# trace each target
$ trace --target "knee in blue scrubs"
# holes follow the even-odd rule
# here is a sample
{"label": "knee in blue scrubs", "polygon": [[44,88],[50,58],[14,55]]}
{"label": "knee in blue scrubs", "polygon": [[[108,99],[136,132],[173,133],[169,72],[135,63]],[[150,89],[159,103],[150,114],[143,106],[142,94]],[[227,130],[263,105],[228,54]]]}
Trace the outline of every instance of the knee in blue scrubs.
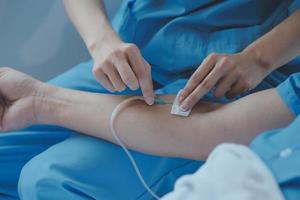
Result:
{"label": "knee in blue scrubs", "polygon": [[[63,137],[48,145],[43,149],[32,154],[32,156],[21,165],[19,170],[22,169],[18,185],[18,191],[21,199],[41,199],[45,200],[50,199],[133,199],[150,199],[149,195],[142,186],[137,177],[128,159],[120,147],[100,139],[95,138],[82,135],[66,129],[55,127],[41,126],[38,130],[40,135],[39,144],[44,145],[51,137],[56,138],[60,133]],[[149,184],[161,195],[171,190],[176,178],[187,173],[191,173],[201,165],[201,162],[181,159],[157,157],[135,152],[133,154],[141,168],[141,170]],[[79,65],[50,81],[49,83],[63,87],[79,90],[92,92],[109,93],[95,81],[91,72],[92,63],[88,62]],[[140,91],[131,92],[127,90],[121,94],[140,94]],[[15,134],[23,135],[27,132],[20,131]],[[164,91],[165,92],[171,92],[171,87]],[[28,130],[30,133],[34,127]]]}
{"label": "knee in blue scrubs", "polygon": [[[72,132],[69,137],[63,141],[53,145],[48,149],[31,159],[23,168],[19,179],[18,190],[21,199],[41,199],[45,200],[50,199],[146,199],[151,198],[139,181],[128,159],[123,151],[120,147],[103,140],[87,136]],[[150,186],[161,195],[171,190],[177,177],[195,170],[203,163],[199,161],[192,161],[183,159],[167,158],[152,156],[136,152],[132,152],[140,166],[141,170]],[[51,84],[59,85],[65,87],[79,90],[106,93],[93,78],[91,72],[91,62],[79,65],[67,72],[50,81]],[[172,93],[176,87],[167,87],[163,92],[168,93]],[[128,89],[124,94],[133,94]],[[140,94],[140,91],[136,91],[135,94]],[[44,127],[44,131],[47,132],[47,127]]]}
{"label": "knee in blue scrubs", "polygon": [[[62,142],[51,147],[46,151],[37,156],[24,166],[20,177],[19,186],[19,194],[22,199],[41,199],[45,200],[60,199],[70,199],[74,200],[85,199],[149,199],[148,195],[143,187],[140,183],[128,159],[120,147],[111,143],[105,141],[82,135],[75,135],[70,138]],[[163,194],[172,189],[172,184],[165,183],[172,183],[181,175],[195,170],[200,166],[200,162],[181,159],[164,158],[147,155],[135,152],[133,154],[141,168],[147,182],[161,194]],[[164,185],[168,185],[168,187],[161,187]]]}

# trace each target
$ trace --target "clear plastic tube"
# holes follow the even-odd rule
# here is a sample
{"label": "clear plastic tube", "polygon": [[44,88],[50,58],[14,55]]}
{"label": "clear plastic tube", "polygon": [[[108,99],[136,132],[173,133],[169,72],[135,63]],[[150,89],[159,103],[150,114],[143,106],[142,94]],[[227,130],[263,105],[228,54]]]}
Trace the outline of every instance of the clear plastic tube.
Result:
{"label": "clear plastic tube", "polygon": [[[133,166],[134,169],[139,179],[146,190],[150,193],[152,197],[158,200],[161,198],[148,186],[148,185],[142,175],[137,164],[134,159],[130,152],[125,145],[118,135],[115,129],[114,122],[115,124],[115,120],[119,113],[132,102],[138,100],[144,101],[143,97],[139,96],[135,96],[127,99],[118,104],[113,111],[110,118],[110,129],[112,134],[114,138],[117,142],[122,148],[128,157]],[[158,103],[160,104],[164,104],[163,100]]]}

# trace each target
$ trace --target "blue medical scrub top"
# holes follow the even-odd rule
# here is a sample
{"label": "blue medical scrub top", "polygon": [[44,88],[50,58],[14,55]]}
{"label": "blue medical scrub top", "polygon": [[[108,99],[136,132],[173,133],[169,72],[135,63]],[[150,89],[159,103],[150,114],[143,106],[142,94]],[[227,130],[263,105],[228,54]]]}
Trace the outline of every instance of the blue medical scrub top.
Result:
{"label": "blue medical scrub top", "polygon": [[272,130],[264,133],[254,139],[250,146],[264,161],[270,169],[275,177],[281,188],[287,200],[296,200],[300,199],[300,73],[298,72],[291,76],[284,82],[277,87],[277,91],[283,101],[294,114],[295,114],[296,118],[287,128]]}
{"label": "blue medical scrub top", "polygon": [[[205,57],[211,53],[236,53],[241,51],[256,39],[263,35],[289,16],[292,12],[299,8],[299,1],[285,0],[236,0],[229,1],[197,0],[128,0],[123,2],[121,9],[113,22],[113,26],[123,40],[127,42],[134,43],[139,47],[144,57],[152,66],[153,79],[160,84],[165,85],[181,80],[187,80],[192,73],[201,63]],[[273,130],[262,134],[252,142],[251,147],[267,164],[275,176],[287,199],[300,199],[300,78],[300,73],[290,77],[287,81],[283,82],[289,75],[300,71],[300,59],[296,59],[274,72],[260,85],[265,85],[259,89],[275,87],[281,83],[277,90],[281,97],[293,112],[298,116],[290,126],[284,129]],[[178,89],[184,86],[184,81],[177,85]],[[174,84],[170,86],[174,88]]]}
{"label": "blue medical scrub top", "polygon": [[[295,2],[292,0],[239,0],[225,1],[203,0],[124,0],[121,8],[113,22],[113,26],[123,40],[127,42],[134,43],[139,47],[145,59],[151,64],[152,68],[153,79],[157,82],[163,85],[169,84],[180,79],[187,79],[192,73],[201,63],[206,56],[213,52],[220,53],[235,53],[241,51],[252,42],[273,28],[290,15],[290,6]],[[272,80],[268,87],[274,87],[283,81],[292,70],[300,67],[293,65],[292,69],[287,68],[284,73],[280,73],[274,72],[276,78]]]}

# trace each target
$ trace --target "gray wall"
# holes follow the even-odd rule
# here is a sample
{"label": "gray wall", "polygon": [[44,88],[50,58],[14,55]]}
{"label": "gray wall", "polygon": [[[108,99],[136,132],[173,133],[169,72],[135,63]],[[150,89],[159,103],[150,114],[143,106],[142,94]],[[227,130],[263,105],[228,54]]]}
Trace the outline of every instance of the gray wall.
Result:
{"label": "gray wall", "polygon": [[[88,53],[82,41],[66,16],[61,0],[0,0],[0,66],[10,66],[22,71],[30,74],[42,80],[47,80],[62,72],[78,63],[89,59]],[[118,8],[121,0],[106,0],[105,2],[108,14],[111,19]]]}

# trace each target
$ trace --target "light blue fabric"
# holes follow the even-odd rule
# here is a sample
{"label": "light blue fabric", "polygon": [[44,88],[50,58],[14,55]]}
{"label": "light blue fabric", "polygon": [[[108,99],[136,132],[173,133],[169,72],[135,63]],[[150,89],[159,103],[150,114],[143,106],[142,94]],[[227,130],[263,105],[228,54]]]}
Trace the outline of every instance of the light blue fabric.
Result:
{"label": "light blue fabric", "polygon": [[[136,43],[141,49],[143,55],[152,66],[153,77],[157,93],[176,93],[184,84],[189,76],[210,52],[226,53],[233,53],[241,50],[255,39],[269,30],[288,16],[288,6],[293,1],[267,0],[223,1],[201,0],[197,1],[187,0],[165,0],[157,1],[135,0],[125,0],[113,24],[115,29],[125,41]],[[78,134],[70,130],[47,126],[39,126],[20,131],[0,135],[0,199],[17,199],[17,183],[21,198],[33,200],[38,199],[46,200],[59,199],[104,199],[108,200],[131,199],[151,199],[139,182],[126,156],[119,147],[105,141]],[[203,162],[182,159],[166,158],[133,152],[144,176],[155,192],[161,195],[171,190],[177,177],[195,171]],[[79,65],[51,81],[50,83],[64,87],[86,91],[108,93],[95,80],[91,72],[92,62],[87,62]],[[276,70],[256,90],[264,89],[277,86],[288,76]],[[207,100],[215,100],[210,93],[206,96]],[[128,90],[121,94],[134,94]],[[226,102],[226,98],[218,101]],[[141,92],[136,90],[136,94]]]}
{"label": "light blue fabric", "polygon": [[188,78],[191,73],[197,68],[205,57],[212,52],[223,53],[233,53],[240,52],[254,40],[268,31],[284,19],[289,15],[289,7],[293,0],[264,0],[224,1],[202,0],[198,1],[186,0],[168,0],[156,1],[134,0],[128,0],[124,2],[117,18],[113,23],[115,28],[119,33],[123,40],[134,43],[138,45],[147,61],[152,65],[152,71],[157,81],[164,85],[180,78]]}
{"label": "light blue fabric", "polygon": [[277,87],[278,94],[296,116],[296,119],[287,127],[282,129],[272,130],[262,134],[253,140],[250,146],[264,161],[273,173],[283,192],[287,200],[298,200],[300,196],[300,127],[300,73],[296,73],[288,78],[286,81]]}
{"label": "light blue fabric", "polygon": [[286,104],[293,112],[297,117],[300,113],[300,74],[299,72],[292,75],[285,81],[277,87],[277,89],[278,93]]}
{"label": "light blue fabric", "polygon": [[[73,131],[57,127],[47,126],[35,126],[22,131],[0,135],[0,199],[17,199],[17,183],[20,197],[27,200],[42,199],[42,200],[65,199],[69,200],[94,199],[118,200],[121,199],[152,199],[140,183],[126,155],[120,147],[105,141],[79,134]],[[146,180],[159,195],[164,194],[172,189],[174,181],[183,174],[194,172],[203,162],[181,159],[167,158],[148,155],[132,151],[132,153],[141,169],[141,171]],[[87,62],[79,65],[50,81],[51,84],[58,85],[63,87],[85,91],[106,93],[108,92],[97,83],[92,74],[92,62]],[[140,94],[140,91],[133,92],[128,90],[122,94]]]}

